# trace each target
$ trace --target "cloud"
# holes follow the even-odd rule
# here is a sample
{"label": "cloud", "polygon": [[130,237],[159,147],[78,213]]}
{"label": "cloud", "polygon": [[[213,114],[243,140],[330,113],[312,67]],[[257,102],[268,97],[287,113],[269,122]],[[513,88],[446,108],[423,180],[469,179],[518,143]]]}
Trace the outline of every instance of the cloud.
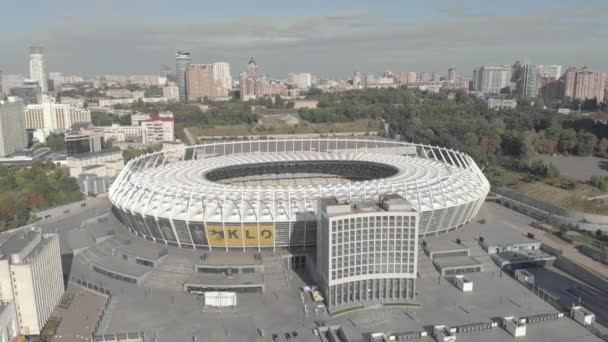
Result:
{"label": "cloud", "polygon": [[[191,49],[195,61],[208,62],[223,60],[230,62],[235,75],[242,70],[249,56],[254,56],[264,72],[283,77],[290,70],[315,72],[324,76],[347,77],[356,69],[379,72],[385,69],[400,70],[442,70],[453,64],[468,73],[476,65],[487,63],[509,63],[527,56],[533,63],[587,64],[600,69],[608,69],[604,56],[608,48],[603,41],[607,33],[606,24],[597,24],[607,19],[592,8],[582,8],[573,12],[566,9],[557,9],[513,15],[490,15],[438,17],[432,20],[408,20],[384,17],[371,11],[342,12],[311,16],[267,17],[240,17],[183,21],[158,19],[111,18],[97,19],[70,17],[31,33],[47,48],[47,59],[51,70],[80,73],[131,73],[155,72],[162,63],[172,65],[175,49]],[[0,44],[21,50],[31,38],[24,36],[13,39],[0,38]],[[16,56],[7,56],[11,60]]]}

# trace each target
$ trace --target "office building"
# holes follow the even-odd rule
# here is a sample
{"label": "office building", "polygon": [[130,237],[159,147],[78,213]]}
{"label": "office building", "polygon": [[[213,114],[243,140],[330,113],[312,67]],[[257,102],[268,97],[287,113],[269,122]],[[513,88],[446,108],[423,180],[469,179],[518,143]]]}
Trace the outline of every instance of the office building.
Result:
{"label": "office building", "polygon": [[193,101],[206,98],[211,99],[217,97],[218,87],[214,78],[214,68],[213,64],[188,64],[186,71],[186,82],[187,98],[189,101]]}
{"label": "office building", "polygon": [[10,87],[10,96],[18,97],[22,99],[25,105],[38,103],[39,98],[41,94],[41,90],[39,85],[37,81],[30,80],[22,80],[21,84],[17,86]]}
{"label": "office building", "polygon": [[179,99],[182,103],[187,101],[187,96],[186,71],[188,66],[191,62],[191,56],[190,52],[184,51],[178,51],[176,54],[176,74],[177,84],[179,92]]}
{"label": "office building", "polygon": [[510,85],[512,74],[512,67],[509,65],[498,66],[486,65],[474,70],[473,79],[473,90],[486,94],[499,94],[502,89]]}
{"label": "office building", "polygon": [[48,92],[48,80],[46,70],[46,65],[43,48],[37,46],[35,47],[30,47],[30,78],[38,83],[43,94],[44,93]]}
{"label": "office building", "polygon": [[560,65],[538,65],[538,70],[540,77],[544,78],[557,79],[561,78],[562,74],[562,66]]}
{"label": "office building", "polygon": [[217,96],[222,97],[227,97],[232,89],[232,79],[230,71],[230,67],[229,63],[223,62],[217,62],[213,64],[213,77],[215,81],[218,86]]}
{"label": "office building", "polygon": [[435,82],[439,82],[441,78],[441,75],[437,72],[433,72],[431,75],[431,81]]}
{"label": "office building", "polygon": [[326,298],[326,302],[330,310],[342,307],[362,305],[378,305],[394,302],[411,302],[415,300],[415,281],[417,274],[418,224],[418,214],[409,202],[399,195],[385,195],[379,204],[369,201],[359,201],[339,202],[334,198],[321,198],[318,203],[319,221],[317,227],[317,271],[319,275],[322,290]]}
{"label": "office building", "polygon": [[598,103],[604,101],[606,78],[606,74],[602,72],[594,72],[587,69],[586,67],[580,68],[570,66],[565,73],[565,92],[564,96],[573,99],[583,100],[592,99],[596,99]]}
{"label": "office building", "polygon": [[0,157],[4,157],[24,148],[27,147],[27,134],[25,125],[25,121],[23,113],[23,103],[19,98],[10,97],[6,100],[0,100]]}
{"label": "office building", "polygon": [[104,145],[104,131],[100,128],[87,128],[82,127],[70,130],[65,135],[66,152],[68,156],[72,156],[86,153],[103,151]]}
{"label": "office building", "polygon": [[43,234],[36,230],[22,230],[14,234],[0,236],[0,298],[2,302],[14,302],[19,331],[24,335],[39,335],[55,307],[60,301],[64,291],[63,276],[58,236],[54,234]]}
{"label": "office building", "polygon": [[521,77],[518,83],[518,93],[521,98],[535,98],[538,96],[539,80],[539,71],[538,66],[534,65],[528,64],[521,66]]}
{"label": "office building", "polygon": [[26,129],[47,129],[51,131],[65,131],[71,128],[75,123],[91,123],[91,114],[89,110],[65,104],[58,104],[51,98],[45,98],[41,104],[31,104],[26,106],[25,113],[25,117]]}

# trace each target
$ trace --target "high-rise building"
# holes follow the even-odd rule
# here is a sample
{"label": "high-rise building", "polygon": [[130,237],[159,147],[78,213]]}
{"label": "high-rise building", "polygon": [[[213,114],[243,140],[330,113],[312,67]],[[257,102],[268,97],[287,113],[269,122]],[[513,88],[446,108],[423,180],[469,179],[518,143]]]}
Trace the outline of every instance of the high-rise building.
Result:
{"label": "high-rise building", "polygon": [[546,78],[559,79],[562,75],[562,66],[560,65],[538,65],[538,70],[540,77]]}
{"label": "high-rise building", "polygon": [[448,69],[448,80],[454,82],[457,80],[458,74],[457,76],[457,71],[455,67],[456,66],[452,66],[452,67]]}
{"label": "high-rise building", "polygon": [[232,89],[232,80],[229,63],[223,62],[217,62],[213,64],[213,76],[215,81],[218,86],[218,92],[217,96],[222,97],[227,97]]}
{"label": "high-rise building", "polygon": [[75,123],[91,123],[91,114],[89,110],[66,104],[59,104],[50,98],[46,98],[39,104],[31,104],[26,106],[25,113],[25,121],[26,129],[45,129],[51,131],[65,131],[72,127]]}
{"label": "high-rise building", "polygon": [[0,99],[0,158],[27,147],[27,135],[25,125],[25,121],[23,113],[23,103],[20,99],[13,97],[9,97],[6,101]]}
{"label": "high-rise building", "polygon": [[39,335],[55,307],[60,301],[64,291],[63,276],[58,236],[54,234],[43,234],[36,230],[22,230],[0,240],[0,302],[14,302],[19,330],[22,335]]}
{"label": "high-rise building", "polygon": [[0,72],[0,99],[3,99],[4,95],[3,84],[3,74],[1,69]]}
{"label": "high-rise building", "polygon": [[176,54],[176,75],[177,83],[179,91],[179,101],[184,102],[188,101],[187,96],[186,71],[188,66],[191,62],[191,56],[190,52],[184,51],[178,51]]}
{"label": "high-rise building", "polygon": [[257,73],[258,66],[257,65],[253,57],[250,57],[247,68],[247,74],[250,76],[258,76]]}
{"label": "high-rise building", "polygon": [[353,88],[356,89],[360,88],[364,86],[364,78],[363,73],[362,73],[358,71],[354,73],[354,75],[352,81]]}
{"label": "high-rise building", "polygon": [[564,80],[560,79],[556,79],[551,77],[541,77],[539,81],[539,88],[538,95],[542,98],[547,101],[558,101],[562,99],[564,95],[565,89],[565,85]]}
{"label": "high-rise building", "polygon": [[319,213],[317,228],[317,271],[319,275],[320,284],[330,310],[357,305],[377,305],[393,302],[411,302],[415,300],[415,284],[417,273],[418,235],[418,214],[407,200],[398,195],[384,195],[380,203],[367,201],[339,202],[334,198],[323,198],[318,201]]}
{"label": "high-rise building", "polygon": [[312,75],[309,73],[293,73],[292,76],[292,84],[296,86],[297,88],[302,89],[309,89],[312,85]]}
{"label": "high-rise building", "polygon": [[169,101],[179,101],[179,89],[176,82],[168,82],[168,84],[167,85],[163,87],[163,97],[167,99]]}
{"label": "high-rise building", "polygon": [[30,48],[30,78],[38,83],[42,92],[44,93],[48,92],[48,77],[47,79],[44,51],[42,47],[34,46]]}
{"label": "high-rise building", "polygon": [[437,72],[433,72],[431,75],[431,79],[433,82],[437,82],[440,81],[441,75]]}
{"label": "high-rise building", "polygon": [[581,100],[596,99],[598,103],[603,102],[605,93],[606,74],[602,72],[594,72],[587,69],[586,67],[580,68],[570,66],[565,73],[565,97]]}
{"label": "high-rise building", "polygon": [[521,67],[521,80],[518,84],[518,92],[521,98],[535,98],[538,96],[539,80],[539,73],[538,66],[534,65],[526,64]]}
{"label": "high-rise building", "polygon": [[417,73],[412,71],[407,73],[407,83],[416,83],[417,81]]}
{"label": "high-rise building", "polygon": [[473,90],[489,94],[496,94],[500,93],[502,89],[510,85],[512,73],[512,67],[509,65],[498,66],[486,65],[474,70],[473,81]]}
{"label": "high-rise building", "polygon": [[418,75],[420,76],[419,81],[422,82],[426,82],[430,81],[431,78],[429,73],[427,72],[422,72]]}
{"label": "high-rise building", "polygon": [[207,98],[211,99],[217,97],[218,89],[218,85],[215,80],[214,73],[214,64],[189,64],[186,71],[186,79],[187,99],[191,101],[199,99]]}

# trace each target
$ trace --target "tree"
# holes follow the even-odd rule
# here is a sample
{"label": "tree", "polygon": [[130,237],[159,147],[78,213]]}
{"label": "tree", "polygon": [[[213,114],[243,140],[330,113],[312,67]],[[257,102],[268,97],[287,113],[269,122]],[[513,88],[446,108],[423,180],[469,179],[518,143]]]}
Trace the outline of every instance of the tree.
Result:
{"label": "tree", "polygon": [[52,151],[59,153],[66,153],[65,136],[64,134],[52,134],[47,138],[46,145],[47,147],[51,148]]}
{"label": "tree", "polygon": [[560,177],[560,172],[558,168],[552,163],[549,163],[548,167],[547,168],[547,177],[552,178],[556,178]]}
{"label": "tree", "polygon": [[579,132],[576,137],[576,142],[577,140],[576,147],[577,145],[576,151],[576,155],[587,156],[591,155],[594,151],[597,144],[597,138],[594,134],[587,132]]}

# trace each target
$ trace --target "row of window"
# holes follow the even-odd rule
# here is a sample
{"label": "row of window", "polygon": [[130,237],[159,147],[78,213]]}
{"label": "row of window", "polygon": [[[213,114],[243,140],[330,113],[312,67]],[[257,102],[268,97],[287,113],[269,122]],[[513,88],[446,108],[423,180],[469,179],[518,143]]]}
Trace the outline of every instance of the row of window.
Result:
{"label": "row of window", "polygon": [[374,279],[357,281],[341,284],[334,285],[329,287],[328,302],[330,307],[346,305],[355,303],[393,301],[397,300],[402,301],[413,301],[415,298],[415,279],[385,278],[381,279]]}

